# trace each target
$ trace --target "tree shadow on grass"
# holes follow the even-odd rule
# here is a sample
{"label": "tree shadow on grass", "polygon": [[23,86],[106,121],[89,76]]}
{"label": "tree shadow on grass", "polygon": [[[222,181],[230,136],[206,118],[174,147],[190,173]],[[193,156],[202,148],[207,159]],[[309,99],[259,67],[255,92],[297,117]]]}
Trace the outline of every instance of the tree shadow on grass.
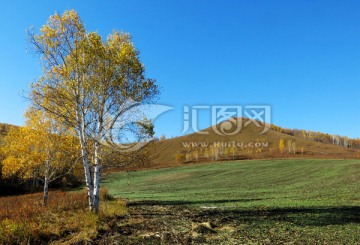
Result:
{"label": "tree shadow on grass", "polygon": [[219,216],[230,217],[246,222],[270,222],[269,221],[285,222],[299,226],[316,226],[339,225],[354,223],[360,223],[360,207],[346,206],[341,207],[320,207],[298,208],[271,208],[264,210],[259,210],[255,209],[251,210],[220,210],[220,214],[217,210],[207,210],[205,216]]}
{"label": "tree shadow on grass", "polygon": [[[306,207],[270,208],[238,208],[225,206],[226,203],[259,201],[263,199],[232,199],[228,200],[200,201],[161,201],[153,200],[128,202],[128,207],[145,206],[178,206],[206,204],[209,205],[204,208],[194,207],[186,207],[193,210],[193,217],[200,222],[209,221],[209,220],[220,223],[271,223],[278,222],[292,224],[299,226],[320,226],[335,225],[358,224],[360,223],[360,207],[354,206],[324,207]],[[218,206],[218,204],[225,204],[222,206]]]}
{"label": "tree shadow on grass", "polygon": [[134,201],[128,202],[127,206],[157,206],[155,205],[163,206],[184,205],[194,205],[207,204],[210,206],[216,206],[216,204],[222,204],[240,202],[244,202],[259,201],[264,200],[266,199],[256,198],[251,198],[247,199],[236,199],[216,200],[198,200],[194,201],[180,200],[165,201],[161,200],[148,200]]}

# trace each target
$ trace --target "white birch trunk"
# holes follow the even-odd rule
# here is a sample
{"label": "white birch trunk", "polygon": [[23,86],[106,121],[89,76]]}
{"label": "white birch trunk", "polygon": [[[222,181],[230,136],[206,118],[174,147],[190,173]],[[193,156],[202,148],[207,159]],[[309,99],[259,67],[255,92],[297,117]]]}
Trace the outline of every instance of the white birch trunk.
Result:
{"label": "white birch trunk", "polygon": [[93,211],[94,213],[98,213],[99,211],[100,191],[100,184],[102,167],[101,163],[100,154],[100,147],[101,147],[99,142],[95,142],[94,157],[95,157],[94,170],[94,179],[93,202]]}
{"label": "white birch trunk", "polygon": [[89,163],[87,150],[86,149],[86,145],[84,128],[81,124],[79,132],[79,138],[81,146],[81,150],[83,165],[84,168],[85,182],[87,190],[88,199],[89,207],[90,211],[93,211],[93,187],[91,175],[91,167]]}
{"label": "white birch trunk", "polygon": [[91,167],[88,161],[88,156],[85,148],[81,150],[82,152],[83,164],[84,168],[85,182],[87,190],[88,199],[89,207],[90,211],[93,211],[93,187],[91,175]]}
{"label": "white birch trunk", "polygon": [[46,208],[48,199],[48,195],[49,179],[47,171],[48,173],[48,171],[46,170],[45,178],[44,179],[44,183],[43,198],[43,206],[45,206]]}

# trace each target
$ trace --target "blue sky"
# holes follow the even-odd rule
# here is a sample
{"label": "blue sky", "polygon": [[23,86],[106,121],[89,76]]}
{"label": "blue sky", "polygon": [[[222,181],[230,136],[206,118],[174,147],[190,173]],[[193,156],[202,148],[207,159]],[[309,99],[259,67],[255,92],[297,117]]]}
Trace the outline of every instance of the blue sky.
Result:
{"label": "blue sky", "polygon": [[[272,109],[272,123],[285,127],[306,129],[356,137],[360,137],[360,1],[322,1],[318,0],[310,1],[240,1],[236,0],[218,1],[207,0],[139,1],[18,1],[2,0],[0,4],[0,29],[1,33],[0,46],[0,122],[22,125],[23,121],[22,115],[27,105],[26,100],[21,97],[21,91],[28,90],[30,83],[40,75],[40,68],[38,59],[26,51],[28,47],[24,30],[33,25],[37,30],[43,25],[51,14],[69,9],[77,10],[89,31],[97,31],[104,37],[114,29],[131,33],[136,47],[141,51],[141,58],[147,69],[147,76],[155,78],[163,90],[158,103],[175,107],[173,111],[164,114],[155,121],[157,135],[177,136],[181,134],[183,122],[182,106],[210,105],[270,105]],[[200,127],[210,126],[208,115],[203,115],[200,119]]]}

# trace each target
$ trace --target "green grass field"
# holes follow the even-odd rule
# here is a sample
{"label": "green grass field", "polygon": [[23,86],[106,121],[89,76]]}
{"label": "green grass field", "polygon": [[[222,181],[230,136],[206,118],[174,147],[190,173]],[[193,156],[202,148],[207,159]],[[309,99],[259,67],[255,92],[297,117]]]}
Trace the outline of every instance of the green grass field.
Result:
{"label": "green grass field", "polygon": [[[230,244],[235,243],[250,244],[357,244],[360,240],[360,160],[301,160],[269,160],[228,162],[133,172],[128,177],[126,173],[115,173],[107,175],[103,183],[112,195],[148,205],[160,205],[171,207],[183,206],[195,211],[189,220],[201,222],[211,221],[219,226],[213,235],[205,235],[201,237],[200,243],[221,244]],[[181,219],[181,215],[174,215],[174,220]],[[186,229],[181,227],[175,227],[176,230]]]}
{"label": "green grass field", "polygon": [[300,160],[269,160],[228,162],[200,165],[132,172],[129,175],[125,173],[116,173],[107,175],[103,183],[112,195],[133,200],[150,200],[193,205],[206,205],[244,207],[269,207],[273,208],[280,207],[321,207],[356,206],[360,204],[360,161],[356,160]]}

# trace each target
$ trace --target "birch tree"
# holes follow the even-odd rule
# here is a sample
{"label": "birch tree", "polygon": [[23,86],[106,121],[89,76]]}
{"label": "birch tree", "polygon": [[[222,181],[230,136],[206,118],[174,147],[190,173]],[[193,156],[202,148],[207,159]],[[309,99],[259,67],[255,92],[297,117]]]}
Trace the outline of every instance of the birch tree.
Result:
{"label": "birch tree", "polygon": [[64,176],[73,170],[78,159],[79,154],[74,136],[70,133],[68,129],[59,124],[54,120],[45,116],[44,112],[29,109],[26,114],[27,121],[24,127],[11,128],[8,134],[4,139],[4,143],[2,150],[5,156],[3,163],[2,173],[6,176],[16,175],[23,179],[31,179],[36,178],[43,183],[43,205],[47,206],[49,184],[59,178]]}
{"label": "birch tree", "polygon": [[285,147],[284,139],[279,139],[279,149],[282,154],[284,152],[282,151],[286,148]]}
{"label": "birch tree", "polygon": [[[132,125],[141,119],[140,105],[150,102],[159,92],[154,80],[146,78],[144,65],[140,62],[138,50],[133,45],[130,35],[114,31],[104,40],[95,32],[87,32],[79,16],[74,10],[67,11],[62,15],[56,14],[51,16],[38,35],[33,31],[29,31],[29,41],[36,52],[40,57],[42,62],[43,74],[39,80],[32,84],[32,90],[30,96],[34,105],[45,110],[58,118],[63,123],[75,129],[78,137],[81,152],[90,210],[97,213],[99,208],[99,197],[102,166],[102,159],[101,154],[103,146],[118,147],[126,130]],[[131,145],[126,145],[124,150],[131,150]],[[92,152],[89,152],[88,145],[93,145]],[[90,158],[89,154],[93,154],[93,162]]]}
{"label": "birch tree", "polygon": [[287,141],[288,153],[291,153],[292,147],[292,142],[290,139]]}

